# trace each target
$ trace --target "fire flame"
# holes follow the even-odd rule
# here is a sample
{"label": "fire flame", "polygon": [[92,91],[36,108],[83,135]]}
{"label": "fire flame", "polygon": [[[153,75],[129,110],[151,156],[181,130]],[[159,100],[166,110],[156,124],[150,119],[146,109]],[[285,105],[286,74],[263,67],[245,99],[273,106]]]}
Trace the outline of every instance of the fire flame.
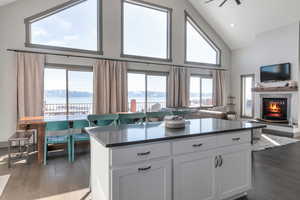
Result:
{"label": "fire flame", "polygon": [[281,108],[279,104],[277,103],[270,103],[269,106],[269,110],[274,113],[280,113],[281,112]]}

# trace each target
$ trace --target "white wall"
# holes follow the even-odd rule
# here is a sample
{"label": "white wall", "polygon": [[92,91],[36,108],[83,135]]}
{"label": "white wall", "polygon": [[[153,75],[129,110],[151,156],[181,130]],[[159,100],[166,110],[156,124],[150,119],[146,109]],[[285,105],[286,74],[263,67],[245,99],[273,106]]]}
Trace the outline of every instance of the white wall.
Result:
{"label": "white wall", "polygon": [[[245,74],[255,74],[255,82],[260,82],[260,66],[290,62],[292,65],[292,80],[298,81],[299,77],[299,23],[295,23],[290,25],[283,27],[257,35],[255,42],[250,46],[246,48],[236,50],[232,52],[231,84],[232,92],[233,96],[237,97],[237,104],[236,108],[239,114],[240,112],[240,96],[241,86],[240,75]],[[294,119],[298,119],[298,93],[294,93],[292,99],[292,111],[291,115]],[[256,94],[255,103],[255,117],[260,117],[259,108],[259,96],[260,95]],[[277,83],[271,83],[263,84],[266,86],[279,85],[283,85],[287,82],[279,82]]]}
{"label": "white wall", "polygon": [[[0,141],[5,141],[12,134],[16,127],[17,116],[16,85],[16,68],[14,64],[14,53],[5,51],[8,48],[25,49],[24,45],[25,39],[25,33],[24,18],[31,16],[67,1],[68,0],[53,0],[49,1],[33,0],[21,0],[5,6],[0,7],[0,69],[0,125],[1,129],[0,134]],[[191,5],[187,0],[148,0],[147,1],[168,7],[173,8],[172,25],[172,41],[173,63],[182,65],[184,62],[184,10],[187,10],[203,29],[215,42],[222,51],[222,67],[229,68],[230,66],[231,51],[219,36],[215,32],[204,20]],[[105,57],[119,58],[121,45],[121,0],[103,0],[103,48]],[[87,59],[78,59],[52,56],[48,56],[48,62],[83,64],[93,63],[94,61]],[[142,69],[146,67],[153,70],[162,70],[167,69],[160,66],[151,66],[139,65]],[[229,81],[225,83],[229,88]]]}

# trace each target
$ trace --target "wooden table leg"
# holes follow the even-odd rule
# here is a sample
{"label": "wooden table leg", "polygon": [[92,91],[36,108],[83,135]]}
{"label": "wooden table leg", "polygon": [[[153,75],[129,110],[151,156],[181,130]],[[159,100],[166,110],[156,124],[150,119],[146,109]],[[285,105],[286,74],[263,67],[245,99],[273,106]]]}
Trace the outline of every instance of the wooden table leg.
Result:
{"label": "wooden table leg", "polygon": [[45,125],[43,124],[41,124],[37,126],[37,150],[38,150],[37,154],[37,158],[38,164],[43,164],[44,158],[44,151],[45,135]]}

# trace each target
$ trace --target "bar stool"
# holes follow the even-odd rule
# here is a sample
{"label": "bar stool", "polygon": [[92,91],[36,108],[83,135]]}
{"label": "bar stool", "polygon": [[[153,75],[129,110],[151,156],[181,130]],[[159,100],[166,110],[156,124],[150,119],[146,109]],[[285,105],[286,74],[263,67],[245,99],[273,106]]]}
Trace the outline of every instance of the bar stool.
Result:
{"label": "bar stool", "polygon": [[[30,130],[17,130],[8,140],[9,144],[8,149],[8,166],[10,169],[11,165],[11,161],[14,160],[22,158],[24,153],[25,153],[26,159],[26,163],[28,163],[28,161],[30,150],[31,143],[30,142],[31,138],[34,136],[35,132],[36,131]],[[12,154],[12,150],[16,145],[18,147],[18,151],[17,154],[13,159]]]}

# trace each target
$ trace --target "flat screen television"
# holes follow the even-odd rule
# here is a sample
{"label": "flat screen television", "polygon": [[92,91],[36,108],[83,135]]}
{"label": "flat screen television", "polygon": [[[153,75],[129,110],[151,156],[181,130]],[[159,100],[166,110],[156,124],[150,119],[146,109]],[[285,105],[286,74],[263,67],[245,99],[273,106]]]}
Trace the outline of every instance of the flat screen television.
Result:
{"label": "flat screen television", "polygon": [[290,80],[291,78],[291,64],[289,63],[282,63],[284,64],[279,64],[266,66],[262,66],[260,69],[260,74],[261,82],[279,81],[283,81]]}

